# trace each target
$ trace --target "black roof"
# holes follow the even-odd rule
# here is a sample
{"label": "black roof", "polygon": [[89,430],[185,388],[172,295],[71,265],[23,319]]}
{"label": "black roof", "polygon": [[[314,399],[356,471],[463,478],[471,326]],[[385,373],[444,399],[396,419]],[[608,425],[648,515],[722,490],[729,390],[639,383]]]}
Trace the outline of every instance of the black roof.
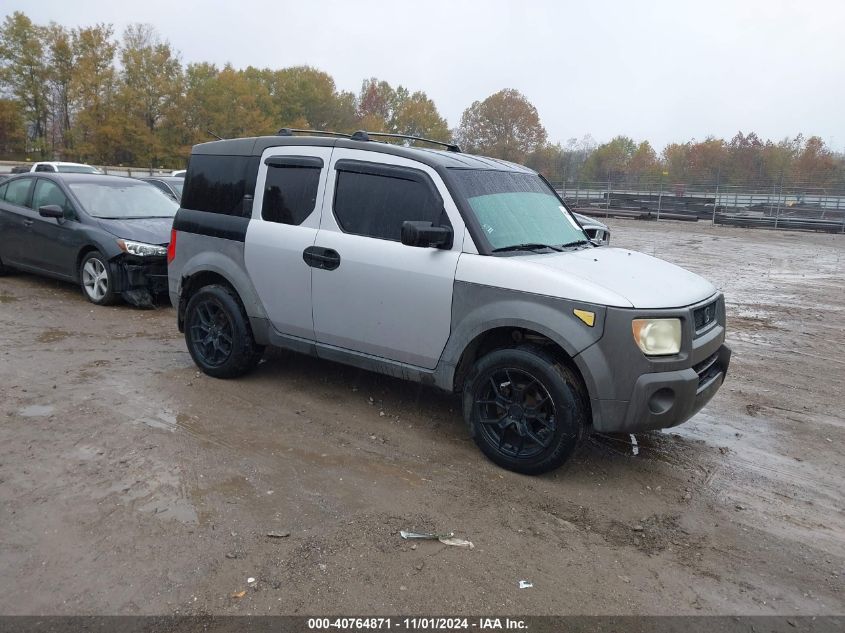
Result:
{"label": "black roof", "polygon": [[304,146],[337,147],[384,153],[412,159],[436,168],[496,170],[535,173],[527,167],[506,161],[464,153],[418,147],[407,147],[376,141],[359,141],[335,137],[307,136],[262,136],[245,138],[221,140],[198,144],[193,147],[192,154],[199,155],[260,156],[267,148],[285,146]]}

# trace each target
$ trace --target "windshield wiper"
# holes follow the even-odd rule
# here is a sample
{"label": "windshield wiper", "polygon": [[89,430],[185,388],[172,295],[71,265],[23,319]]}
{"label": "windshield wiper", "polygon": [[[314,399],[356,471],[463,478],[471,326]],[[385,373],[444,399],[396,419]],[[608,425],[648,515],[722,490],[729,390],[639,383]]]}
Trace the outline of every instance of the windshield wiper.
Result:
{"label": "windshield wiper", "polygon": [[561,252],[562,249],[556,246],[539,243],[521,243],[523,244],[518,244],[501,247],[493,249],[492,252],[502,252],[526,250],[527,251],[534,251],[542,249],[549,249],[554,251]]}
{"label": "windshield wiper", "polygon": [[565,244],[559,245],[561,249],[571,247],[583,245],[586,245],[590,243],[588,240],[575,240],[577,241],[570,242]]}

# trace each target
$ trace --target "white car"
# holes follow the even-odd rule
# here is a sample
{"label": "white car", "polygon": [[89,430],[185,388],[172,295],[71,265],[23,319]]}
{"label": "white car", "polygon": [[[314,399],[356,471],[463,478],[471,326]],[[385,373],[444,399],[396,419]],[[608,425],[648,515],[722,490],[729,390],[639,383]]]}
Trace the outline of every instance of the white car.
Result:
{"label": "white car", "polygon": [[97,168],[90,165],[71,162],[51,161],[35,162],[29,171],[34,172],[63,173],[103,174],[103,172]]}

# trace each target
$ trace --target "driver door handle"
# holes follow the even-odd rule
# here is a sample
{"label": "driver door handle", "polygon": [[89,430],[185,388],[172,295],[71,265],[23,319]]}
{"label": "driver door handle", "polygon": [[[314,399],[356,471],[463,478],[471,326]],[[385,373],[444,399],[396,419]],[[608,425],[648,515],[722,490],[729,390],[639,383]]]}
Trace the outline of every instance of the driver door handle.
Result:
{"label": "driver door handle", "polygon": [[303,259],[308,266],[324,270],[334,270],[340,266],[340,256],[335,250],[327,248],[315,246],[307,247],[303,252]]}
{"label": "driver door handle", "polygon": [[24,219],[23,221],[23,225],[27,227],[31,226],[34,224],[34,220],[28,219]]}

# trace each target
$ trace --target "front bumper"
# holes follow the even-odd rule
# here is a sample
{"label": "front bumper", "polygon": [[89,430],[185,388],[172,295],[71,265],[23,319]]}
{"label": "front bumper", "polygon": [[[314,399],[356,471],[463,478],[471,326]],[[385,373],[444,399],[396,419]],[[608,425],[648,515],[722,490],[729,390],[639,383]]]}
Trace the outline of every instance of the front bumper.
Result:
{"label": "front bumper", "polygon": [[[730,363],[731,351],[725,344],[724,298],[720,295],[687,308],[664,310],[636,310],[608,309],[603,338],[575,358],[585,377],[591,398],[593,428],[599,432],[631,433],[676,426],[686,421],[706,405],[723,383]],[[682,320],[682,348],[679,354],[671,357],[651,358],[644,356],[635,345],[631,331],[631,319],[645,317],[676,317]],[[710,304],[716,300],[716,318],[708,326],[696,331],[694,314],[697,309]]]}
{"label": "front bumper", "polygon": [[712,359],[707,359],[709,365],[701,374],[694,368],[667,372],[649,373],[640,376],[635,383],[629,401],[609,400],[598,400],[595,404],[601,408],[600,417],[603,423],[599,430],[606,432],[632,433],[677,426],[688,420],[707,404],[724,382],[731,356],[731,349],[722,344]]}
{"label": "front bumper", "polygon": [[132,305],[141,306],[152,305],[152,296],[166,293],[168,289],[168,281],[166,257],[142,257],[123,255],[111,261],[112,271],[112,276],[115,281],[116,291],[121,293],[124,299]]}

